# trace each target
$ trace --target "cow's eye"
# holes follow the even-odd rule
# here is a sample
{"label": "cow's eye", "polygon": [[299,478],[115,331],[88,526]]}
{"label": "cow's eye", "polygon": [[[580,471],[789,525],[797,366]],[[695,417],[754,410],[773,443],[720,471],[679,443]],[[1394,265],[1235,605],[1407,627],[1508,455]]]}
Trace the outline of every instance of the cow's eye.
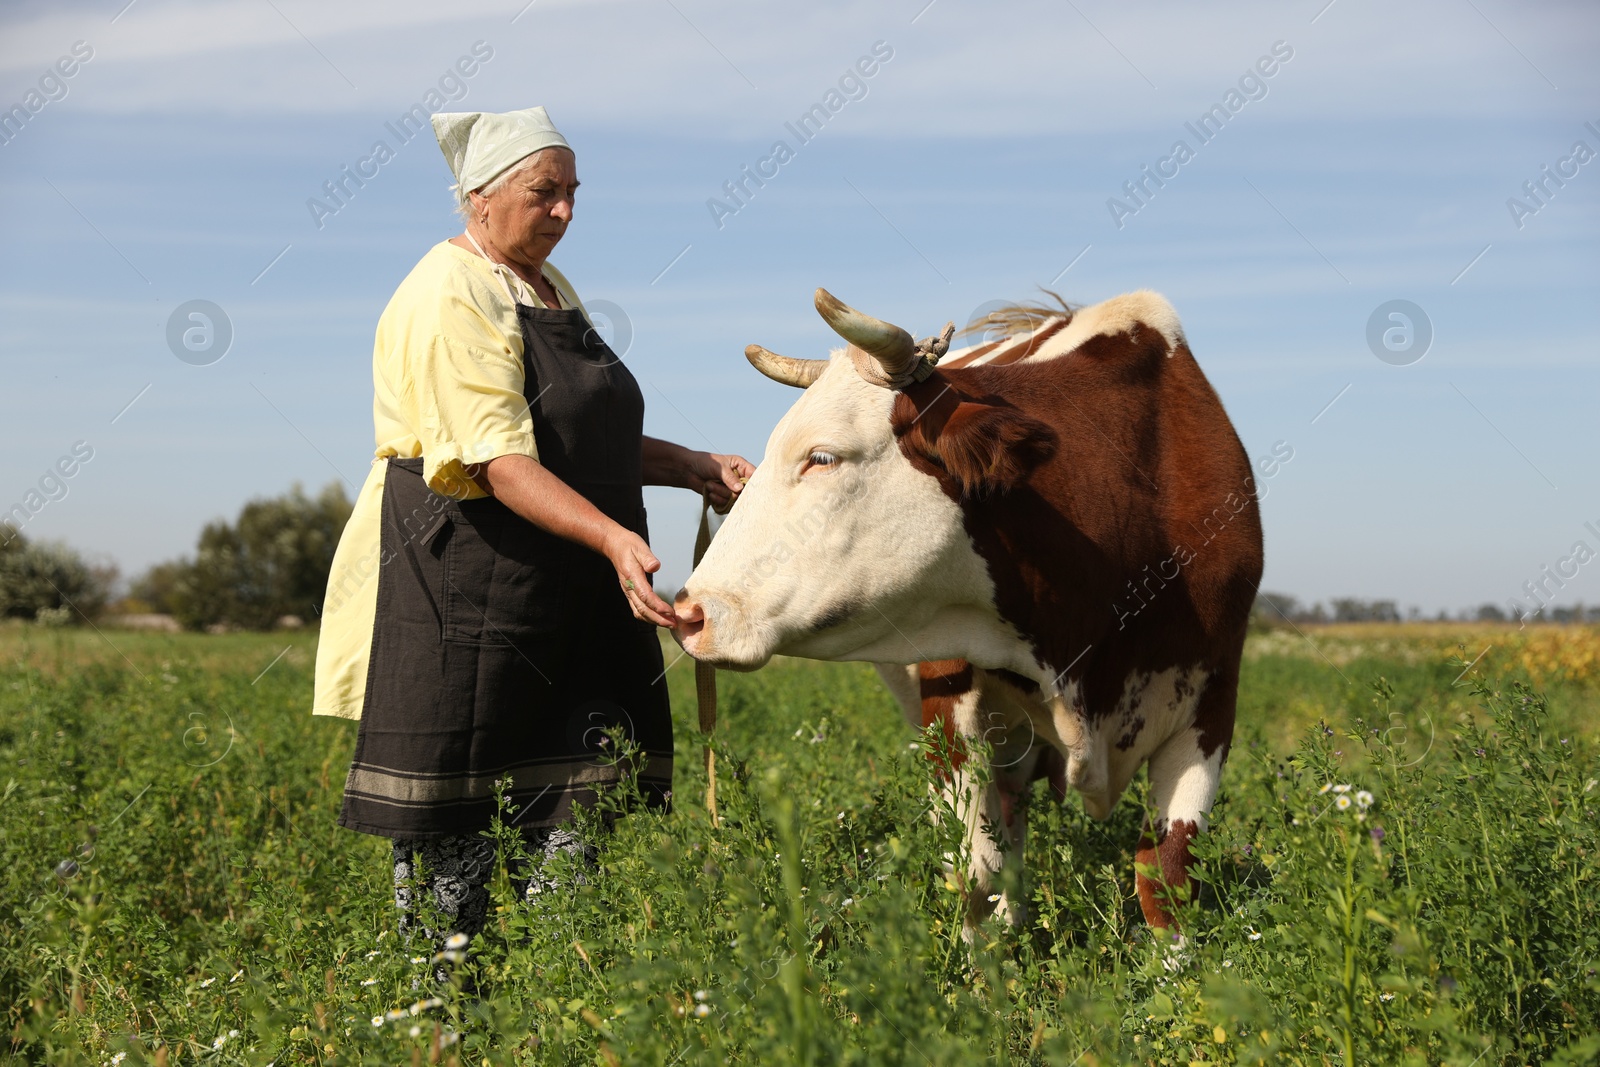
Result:
{"label": "cow's eye", "polygon": [[805,465],[801,473],[806,474],[819,469],[825,470],[839,463],[838,458],[834,453],[820,449],[814,449],[809,454]]}

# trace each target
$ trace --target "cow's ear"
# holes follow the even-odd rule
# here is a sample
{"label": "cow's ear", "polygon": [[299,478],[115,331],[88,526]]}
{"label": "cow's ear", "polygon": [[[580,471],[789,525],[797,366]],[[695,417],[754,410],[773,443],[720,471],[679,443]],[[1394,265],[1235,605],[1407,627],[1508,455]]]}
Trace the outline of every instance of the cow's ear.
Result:
{"label": "cow's ear", "polygon": [[963,401],[938,429],[930,444],[933,458],[962,486],[963,495],[969,498],[997,495],[1008,491],[1023,481],[1041,463],[1052,455],[1057,443],[1057,436],[1050,427],[1011,408]]}

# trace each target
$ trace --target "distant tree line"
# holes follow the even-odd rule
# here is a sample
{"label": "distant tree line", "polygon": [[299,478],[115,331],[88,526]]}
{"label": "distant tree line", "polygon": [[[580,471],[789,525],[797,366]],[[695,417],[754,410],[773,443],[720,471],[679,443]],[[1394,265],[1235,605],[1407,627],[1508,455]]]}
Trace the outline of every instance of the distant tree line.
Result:
{"label": "distant tree line", "polygon": [[187,629],[269,629],[292,620],[315,624],[337,544],[352,508],[340,484],[333,483],[311,498],[297,484],[284,496],[247,502],[235,522],[213,521],[202,529],[194,555],[156,564],[130,583],[126,596],[116,598],[119,576],[115,566],[93,564],[65,543],[33,541],[11,526],[0,522],[0,619],[25,619],[53,626],[88,621],[108,613],[124,616],[165,615]]}
{"label": "distant tree line", "polygon": [[[1330,623],[1447,621],[1507,622],[1521,620],[1521,615],[1510,613],[1495,603],[1486,603],[1451,614],[1443,609],[1430,617],[1417,607],[1408,607],[1403,614],[1394,600],[1366,600],[1355,598],[1331,598],[1327,607],[1320,602],[1307,605],[1291,594],[1263,591],[1258,594],[1252,610],[1251,622],[1252,628],[1263,629],[1279,626]],[[1565,623],[1600,623],[1600,605],[1586,606],[1579,604],[1568,607],[1553,607],[1526,621]]]}
{"label": "distant tree line", "polygon": [[[64,543],[30,540],[15,528],[0,522],[0,619],[22,619],[58,625],[92,620],[103,614],[168,616],[186,629],[271,629],[293,619],[310,626],[317,623],[335,548],[353,507],[340,483],[333,482],[311,497],[297,484],[286,495],[249,501],[232,523],[218,519],[203,527],[194,555],[155,564],[131,582],[124,597],[116,597],[119,576],[115,566],[92,563]],[[1289,594],[1265,591],[1257,596],[1250,621],[1254,629],[1325,623],[1440,621],[1517,621],[1521,617],[1491,602],[1450,615],[1442,611],[1430,617],[1414,606],[1402,612],[1395,600],[1342,598],[1308,604]],[[1547,608],[1536,621],[1559,623],[1600,623],[1600,606],[1579,606]]]}

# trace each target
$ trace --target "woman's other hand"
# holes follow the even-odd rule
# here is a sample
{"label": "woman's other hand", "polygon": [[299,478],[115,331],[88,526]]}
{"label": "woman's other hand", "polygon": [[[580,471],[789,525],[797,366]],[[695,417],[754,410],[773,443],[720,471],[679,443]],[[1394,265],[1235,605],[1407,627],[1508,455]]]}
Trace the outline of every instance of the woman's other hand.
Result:
{"label": "woman's other hand", "polygon": [[635,617],[662,627],[674,627],[678,620],[671,606],[655,594],[650,585],[648,576],[659,570],[661,563],[643,539],[624,527],[616,526],[606,542],[605,554],[615,569],[618,581],[624,592]]}
{"label": "woman's other hand", "polygon": [[698,493],[708,492],[714,509],[720,514],[727,511],[747,480],[754,474],[755,466],[742,456],[695,452],[690,457],[686,487]]}

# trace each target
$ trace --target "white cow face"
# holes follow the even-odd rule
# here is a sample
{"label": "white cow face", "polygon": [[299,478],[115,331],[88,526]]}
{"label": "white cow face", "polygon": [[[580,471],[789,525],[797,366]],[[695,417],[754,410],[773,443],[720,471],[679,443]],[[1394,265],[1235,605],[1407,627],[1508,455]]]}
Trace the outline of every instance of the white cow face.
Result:
{"label": "white cow face", "polygon": [[849,355],[839,353],[771,433],[764,458],[676,602],[682,623],[674,634],[690,655],[735,669],[756,669],[776,653],[814,658],[912,662],[944,653],[914,646],[933,618],[955,606],[987,604],[992,598],[987,573],[969,543],[959,505],[942,491],[934,477],[913,469],[890,428],[894,392],[864,380]]}

